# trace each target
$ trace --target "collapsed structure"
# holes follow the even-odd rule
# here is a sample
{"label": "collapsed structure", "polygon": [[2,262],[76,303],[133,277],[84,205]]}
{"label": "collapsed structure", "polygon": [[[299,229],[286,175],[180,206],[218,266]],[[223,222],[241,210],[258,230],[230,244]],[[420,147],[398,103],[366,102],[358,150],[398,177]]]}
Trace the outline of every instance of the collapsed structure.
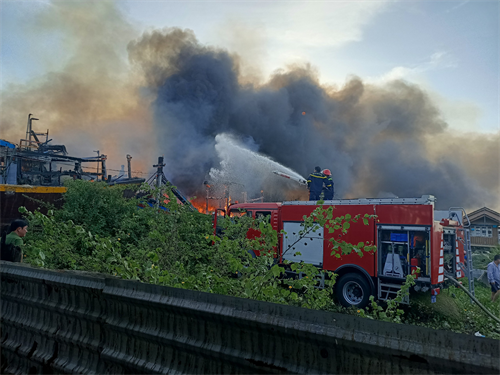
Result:
{"label": "collapsed structure", "polygon": [[[128,178],[121,176],[113,181],[107,170],[106,165],[107,156],[102,154],[97,156],[80,158],[69,155],[65,146],[51,144],[52,139],[49,139],[49,131],[42,133],[35,132],[32,128],[32,121],[37,120],[29,113],[27,126],[26,137],[20,140],[18,145],[4,140],[0,140],[0,184],[42,186],[62,186],[65,179],[72,179],[101,180],[110,183],[139,183],[145,180],[131,177],[131,156],[127,154]],[[46,137],[42,140],[38,137]]]}
{"label": "collapsed structure", "polygon": [[92,181],[105,181],[110,184],[136,184],[144,182],[144,178],[133,178],[131,174],[131,156],[127,155],[128,177],[120,176],[114,179],[108,173],[106,164],[107,156],[103,154],[91,157],[77,157],[68,155],[65,145],[52,145],[48,129],[45,133],[35,132],[32,127],[32,122],[38,120],[29,113],[25,138],[15,144],[6,140],[0,140],[0,201],[2,208],[0,224],[5,224],[19,217],[18,207],[23,206],[30,210],[36,209],[39,205],[36,201],[42,201],[58,206],[61,202],[61,195],[65,192],[64,181],[70,179],[80,179]]}

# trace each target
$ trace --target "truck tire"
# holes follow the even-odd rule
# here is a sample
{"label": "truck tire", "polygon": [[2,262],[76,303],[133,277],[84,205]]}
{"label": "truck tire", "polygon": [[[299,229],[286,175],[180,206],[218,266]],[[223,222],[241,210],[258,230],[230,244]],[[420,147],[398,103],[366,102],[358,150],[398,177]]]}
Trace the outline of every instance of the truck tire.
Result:
{"label": "truck tire", "polygon": [[351,307],[363,308],[368,305],[371,289],[369,284],[365,277],[357,273],[349,273],[342,276],[336,286],[336,295],[340,304],[345,307]]}

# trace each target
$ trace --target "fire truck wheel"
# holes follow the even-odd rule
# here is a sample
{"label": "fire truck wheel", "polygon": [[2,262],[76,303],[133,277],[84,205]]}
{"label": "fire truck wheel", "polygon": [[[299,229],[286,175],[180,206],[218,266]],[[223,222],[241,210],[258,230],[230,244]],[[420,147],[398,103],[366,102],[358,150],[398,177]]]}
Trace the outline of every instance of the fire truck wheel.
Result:
{"label": "fire truck wheel", "polygon": [[342,306],[347,307],[352,306],[362,308],[366,307],[369,301],[370,291],[370,287],[367,280],[362,276],[356,273],[349,273],[342,276],[336,286],[336,295],[338,300]]}

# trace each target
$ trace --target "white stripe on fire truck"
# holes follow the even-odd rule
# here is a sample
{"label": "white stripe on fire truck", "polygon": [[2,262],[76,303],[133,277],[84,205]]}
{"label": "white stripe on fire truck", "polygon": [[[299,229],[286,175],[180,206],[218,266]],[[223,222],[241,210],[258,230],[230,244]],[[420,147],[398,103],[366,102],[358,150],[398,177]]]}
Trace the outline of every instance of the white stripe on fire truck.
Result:
{"label": "white stripe on fire truck", "polygon": [[[441,243],[440,256],[439,265],[443,265],[444,261],[444,244],[442,239]],[[441,266],[440,269],[439,273],[443,273],[442,268]]]}
{"label": "white stripe on fire truck", "polygon": [[443,282],[444,280],[444,270],[443,266],[444,262],[444,240],[442,237],[441,244],[440,252],[439,265],[440,265],[438,273],[438,282]]}

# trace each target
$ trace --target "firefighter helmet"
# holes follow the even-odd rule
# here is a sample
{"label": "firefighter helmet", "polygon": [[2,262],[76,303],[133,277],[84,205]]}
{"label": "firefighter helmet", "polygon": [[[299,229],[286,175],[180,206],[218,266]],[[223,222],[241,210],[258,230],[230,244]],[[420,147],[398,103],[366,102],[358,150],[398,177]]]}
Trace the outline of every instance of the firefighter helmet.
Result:
{"label": "firefighter helmet", "polygon": [[324,169],[322,172],[324,175],[329,176],[331,175],[331,171],[328,169]]}

